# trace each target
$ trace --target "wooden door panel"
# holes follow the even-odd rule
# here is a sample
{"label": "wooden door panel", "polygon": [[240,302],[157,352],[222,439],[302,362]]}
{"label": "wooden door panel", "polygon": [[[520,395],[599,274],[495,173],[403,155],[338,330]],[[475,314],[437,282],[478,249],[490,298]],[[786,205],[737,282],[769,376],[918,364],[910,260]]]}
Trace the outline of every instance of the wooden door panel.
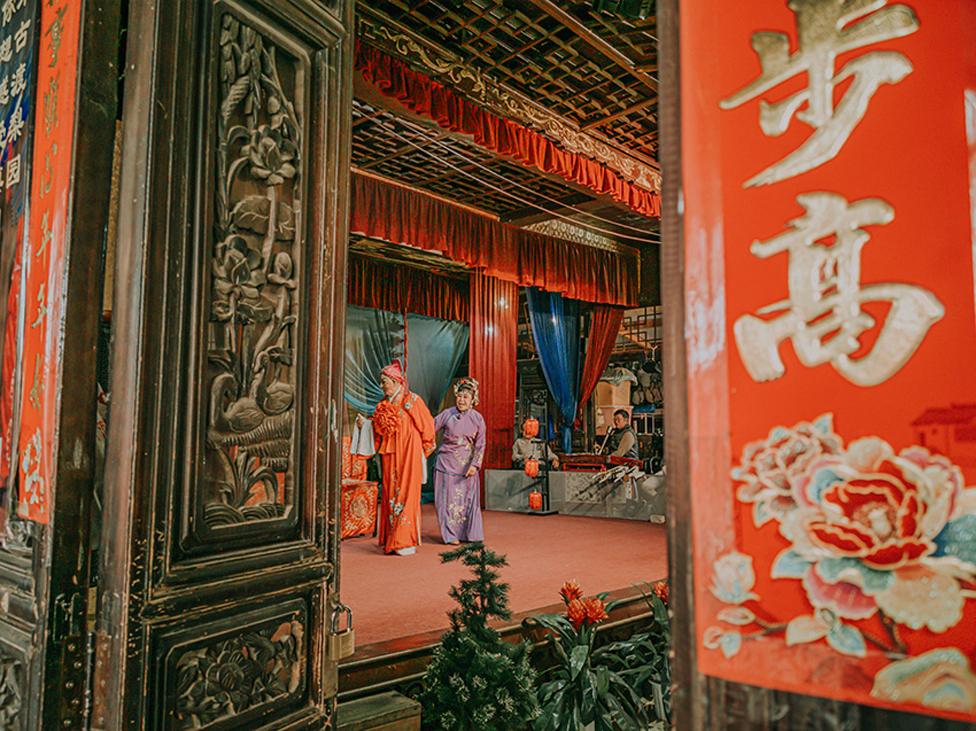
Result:
{"label": "wooden door panel", "polygon": [[95,728],[265,728],[322,726],[331,716],[334,667],[324,655],[335,537],[334,494],[338,489],[338,448],[334,420],[338,382],[331,322],[344,283],[345,199],[337,194],[348,168],[351,3],[324,4],[310,0],[181,0],[170,5],[134,4],[130,10],[130,72],[125,89],[122,198],[137,203],[120,214],[120,237],[132,246],[120,260],[118,281],[133,281],[119,302],[112,392],[132,399],[113,403],[110,426],[125,436],[109,443],[103,570],[106,582],[100,610],[95,705]]}

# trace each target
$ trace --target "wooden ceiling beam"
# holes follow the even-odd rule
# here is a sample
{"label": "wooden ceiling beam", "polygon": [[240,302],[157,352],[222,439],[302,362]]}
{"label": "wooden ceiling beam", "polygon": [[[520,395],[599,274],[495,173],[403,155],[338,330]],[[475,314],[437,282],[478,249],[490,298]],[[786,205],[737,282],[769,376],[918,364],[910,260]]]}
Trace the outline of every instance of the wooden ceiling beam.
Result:
{"label": "wooden ceiling beam", "polygon": [[[354,96],[376,109],[383,109],[398,117],[425,128],[442,133],[444,137],[458,139],[473,145],[499,159],[513,162],[524,167],[520,162],[477,145],[471,136],[462,133],[443,130],[435,121],[410,110],[396,99],[385,95],[363,79],[357,72],[354,76]],[[560,184],[570,190],[601,202],[604,206],[625,207],[606,195],[601,195],[590,189],[557,175],[532,168],[534,174]],[[512,194],[531,199],[532,194],[519,189]],[[543,199],[538,199],[539,205],[545,208],[553,204]],[[485,176],[495,182],[494,177],[484,173],[471,173],[475,175]],[[498,178],[499,187],[506,184]],[[453,164],[463,167],[456,159]],[[550,214],[542,219],[552,218]]]}
{"label": "wooden ceiling beam", "polygon": [[628,148],[595,129],[588,133],[580,132],[579,126],[563,118],[550,109],[531,100],[523,94],[464,64],[456,57],[414,31],[376,9],[365,6],[358,22],[358,34],[361,40],[421,70],[490,112],[536,130],[569,151],[594,159],[621,175],[624,179],[650,190],[660,191],[660,167],[656,160],[637,149]]}
{"label": "wooden ceiling beam", "polygon": [[[581,127],[581,132],[586,132],[606,124],[622,117],[628,116],[640,110],[657,103],[657,97],[650,97],[625,108],[614,113],[588,123]],[[656,124],[657,119],[655,114],[652,113],[649,115]]]}
{"label": "wooden ceiling beam", "polygon": [[604,39],[595,33],[574,16],[561,8],[550,0],[527,0],[532,4],[568,28],[582,40],[632,75],[651,90],[656,92],[658,88],[658,82],[651,76],[638,68],[637,64]]}
{"label": "wooden ceiling beam", "polygon": [[574,193],[560,199],[560,204],[545,201],[543,205],[549,210],[541,211],[533,207],[526,207],[500,216],[500,220],[519,227],[551,219],[557,214],[574,213],[587,210],[595,206],[606,207],[605,201],[594,200],[592,196],[581,193]]}

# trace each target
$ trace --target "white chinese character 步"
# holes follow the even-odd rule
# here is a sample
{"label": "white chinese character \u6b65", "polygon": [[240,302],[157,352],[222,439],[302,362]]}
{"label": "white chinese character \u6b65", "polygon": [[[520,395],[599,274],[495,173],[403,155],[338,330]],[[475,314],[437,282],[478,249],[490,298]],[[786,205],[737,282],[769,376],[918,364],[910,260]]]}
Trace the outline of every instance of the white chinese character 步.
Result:
{"label": "white chinese character \u6b65", "polygon": [[15,34],[15,50],[19,53],[25,48],[29,39],[29,30],[32,22],[30,18],[25,18],[20,24]]}
{"label": "white chinese character \u6b65", "polygon": [[[912,64],[903,54],[893,51],[872,51],[852,59],[837,71],[835,64],[838,55],[870,45],[909,35],[918,29],[919,23],[912,9],[902,3],[885,7],[887,0],[790,0],[788,6],[795,16],[798,48],[791,54],[788,35],[781,32],[759,31],[752,35],[752,46],[760,60],[761,76],[719,103],[722,109],[732,109],[758,97],[796,76],[806,73],[807,87],[779,101],[760,100],[760,127],[767,136],[778,136],[786,132],[793,117],[813,128],[813,132],[800,147],[778,162],[746,181],[745,187],[775,183],[811,170],[835,157],[865,114],[871,99],[881,85],[898,83],[913,70]],[[835,91],[848,80],[851,84],[844,89],[835,105]]]}
{"label": "white chinese character \u6b65", "polygon": [[9,103],[10,99],[9,88],[9,80],[7,75],[4,75],[0,80],[0,106],[4,106]]}
{"label": "white chinese character \u6b65", "polygon": [[[861,226],[888,224],[894,217],[892,206],[878,198],[865,198],[849,204],[842,196],[827,192],[802,193],[797,200],[806,213],[792,221],[790,229],[764,242],[754,241],[750,251],[760,259],[788,252],[788,298],[760,309],[758,315],[778,314],[770,320],[748,314],[737,319],[733,329],[738,349],[749,375],[759,383],[781,377],[786,372],[778,350],[783,340],[790,339],[799,361],[808,367],[829,363],[846,379],[859,386],[872,386],[882,383],[899,371],[919,346],[932,325],[944,316],[944,307],[932,293],[920,287],[902,283],[860,284],[860,252],[870,237]],[[866,353],[853,357],[863,347],[859,339],[875,326],[876,319],[861,307],[869,302],[891,305]]]}
{"label": "white chinese character \u6b65", "polygon": [[18,66],[14,73],[10,83],[10,97],[15,98],[25,91],[27,85],[26,74],[26,64],[22,61]]}
{"label": "white chinese character \u6b65", "polygon": [[6,185],[8,189],[19,183],[21,178],[21,157],[19,154],[14,156],[7,162],[6,171]]}

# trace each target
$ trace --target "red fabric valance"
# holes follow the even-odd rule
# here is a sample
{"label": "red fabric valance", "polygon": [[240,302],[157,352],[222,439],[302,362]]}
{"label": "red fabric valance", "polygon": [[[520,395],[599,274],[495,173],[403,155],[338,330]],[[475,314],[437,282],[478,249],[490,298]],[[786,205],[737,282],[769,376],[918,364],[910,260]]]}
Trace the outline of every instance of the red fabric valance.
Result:
{"label": "red fabric valance", "polygon": [[351,179],[350,232],[391,242],[439,252],[448,258],[497,278],[524,286],[533,286],[579,300],[622,306],[634,306],[637,300],[639,263],[637,255],[603,250],[522,230],[421,193],[353,172]]}
{"label": "red fabric valance", "polygon": [[493,114],[469,102],[445,86],[411,69],[404,63],[370,46],[357,42],[355,63],[363,78],[387,96],[395,98],[412,111],[432,119],[442,128],[471,135],[478,145],[516,159],[524,164],[584,186],[600,194],[608,195],[639,213],[652,217],[661,217],[661,198],[659,194],[634,185],[601,163],[563,149],[542,135],[524,126]]}
{"label": "red fabric valance", "polygon": [[349,304],[397,312],[413,313],[437,318],[467,322],[469,313],[467,281],[459,281],[411,267],[398,266],[355,254],[349,256],[347,299]]}

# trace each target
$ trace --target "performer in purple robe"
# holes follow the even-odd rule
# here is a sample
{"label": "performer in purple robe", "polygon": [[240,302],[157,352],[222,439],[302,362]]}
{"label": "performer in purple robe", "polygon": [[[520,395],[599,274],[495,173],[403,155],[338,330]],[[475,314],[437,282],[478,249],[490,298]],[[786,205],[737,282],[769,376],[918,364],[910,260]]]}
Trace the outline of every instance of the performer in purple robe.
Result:
{"label": "performer in purple robe", "polygon": [[442,537],[446,544],[484,540],[484,535],[480,505],[480,482],[478,473],[484,456],[486,427],[483,416],[473,408],[478,402],[478,382],[472,378],[462,378],[454,387],[457,405],[440,412],[435,419],[435,431],[443,431],[443,440],[437,456],[434,479],[435,501]]}

